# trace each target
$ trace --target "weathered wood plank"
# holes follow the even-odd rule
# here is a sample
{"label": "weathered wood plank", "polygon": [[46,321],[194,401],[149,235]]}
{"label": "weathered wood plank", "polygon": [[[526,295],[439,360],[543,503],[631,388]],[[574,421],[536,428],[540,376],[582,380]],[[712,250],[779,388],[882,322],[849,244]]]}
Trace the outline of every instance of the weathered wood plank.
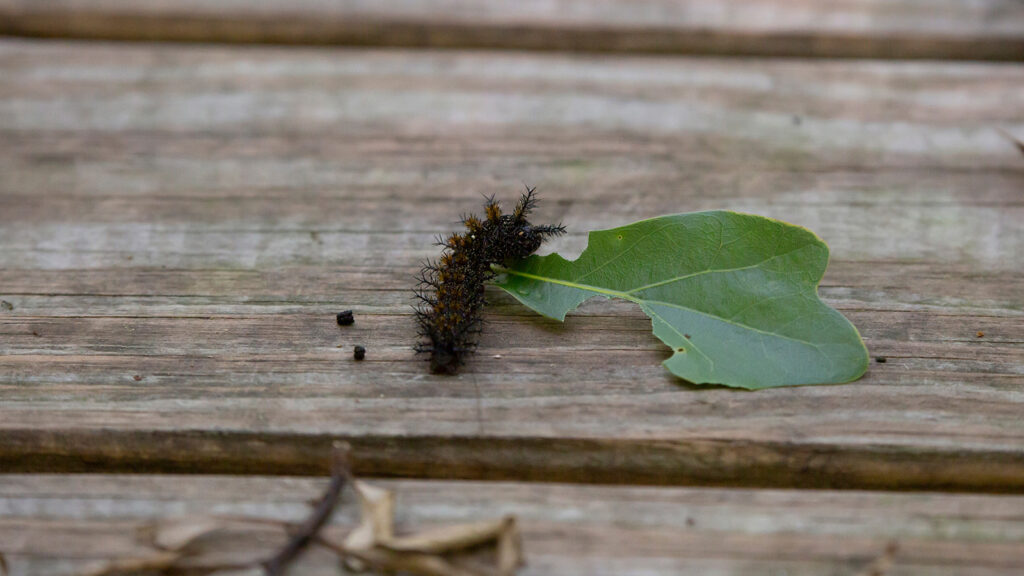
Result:
{"label": "weathered wood plank", "polygon": [[811,1],[750,0],[704,1],[643,0],[593,2],[586,0],[526,1],[406,0],[383,2],[368,0],[261,0],[62,0],[58,1],[4,0],[0,2],[0,34],[101,39],[436,47],[789,56],[880,58],[958,58],[976,60],[1020,60],[1024,54],[1024,8],[1012,0],[916,2],[912,0],[847,0],[825,4]]}
{"label": "weathered wood plank", "polygon": [[[212,269],[124,267],[77,269],[45,269],[6,268],[0,271],[5,298],[15,306],[19,317],[97,317],[196,316],[207,317],[217,314],[255,315],[285,313],[324,314],[340,304],[353,309],[359,314],[404,313],[403,306],[410,304],[409,284],[418,266],[384,268],[371,266],[291,266],[275,269]],[[947,316],[978,317],[978,325],[962,326],[961,338],[974,337],[972,329],[985,331],[984,317],[1006,318],[1024,315],[1015,291],[1024,279],[1019,274],[1003,271],[983,272],[971,267],[923,262],[833,261],[818,292],[833,306],[848,312],[918,312]],[[573,315],[624,315],[634,308],[624,302],[609,301],[580,308]],[[506,315],[528,315],[532,314],[495,291],[489,311]],[[997,342],[1003,336],[990,330],[986,338],[977,345]]]}
{"label": "weathered wood plank", "polygon": [[[7,470],[146,470],[302,473],[320,470],[314,455],[338,436],[353,442],[360,474],[665,483],[1024,491],[1024,324],[1024,275],[1024,160],[997,128],[1024,129],[1024,70],[1004,65],[840,62],[756,62],[655,58],[594,58],[478,53],[95,45],[7,41],[0,46],[0,296],[12,309],[0,308],[0,468]],[[886,356],[858,384],[745,393],[683,385],[658,366],[666,354],[637,310],[622,303],[590,302],[563,326],[546,322],[496,292],[480,354],[459,378],[431,377],[413,355],[408,293],[418,261],[437,252],[430,239],[478,203],[477,192],[514,196],[520,177],[542,187],[541,218],[563,221],[573,232],[550,247],[571,254],[585,244],[584,231],[668,212],[723,208],[753,211],[808,226],[830,242],[834,258],[821,293],[859,326],[874,356]],[[357,325],[340,331],[332,314],[355,308]],[[370,347],[367,362],[350,360],[356,342]]]}
{"label": "weathered wood plank", "polygon": [[[512,198],[518,183],[506,180],[503,186],[482,170],[467,169],[463,186],[435,185],[422,196],[416,182],[374,186],[362,191],[310,190],[299,181],[261,192],[241,182],[225,192],[192,188],[189,195],[160,191],[119,193],[144,178],[141,172],[126,184],[119,175],[108,181],[103,170],[143,170],[142,161],[90,161],[84,149],[65,147],[69,166],[50,171],[47,161],[10,162],[3,184],[7,207],[0,239],[7,248],[0,256],[3,267],[29,270],[133,266],[235,269],[286,266],[334,261],[368,269],[385,260],[409,268],[436,252],[431,240],[439,232],[451,229],[459,213],[479,209],[477,190]],[[843,173],[772,175],[769,168],[733,170],[721,164],[664,170],[659,163],[625,175],[581,166],[579,176],[536,163],[524,169],[545,182],[544,201],[549,217],[570,223],[570,235],[551,244],[552,250],[578,252],[585,244],[585,230],[609,227],[662,213],[725,207],[787,219],[820,231],[838,258],[862,261],[896,260],[965,263],[988,272],[1020,270],[1024,266],[1019,223],[1024,216],[1019,190],[1022,171],[983,176],[971,173],[926,175],[927,167],[909,171],[919,182],[901,171],[880,171],[865,177]],[[232,167],[233,159],[215,159],[199,165],[197,171],[248,169]],[[61,186],[77,187],[75,172],[86,189],[72,195],[57,191]],[[182,185],[169,174],[153,177],[162,186]],[[539,161],[512,155],[501,170],[512,170],[511,163]],[[103,182],[118,192],[106,195],[89,189]],[[366,170],[381,172],[389,162],[380,158]],[[423,164],[444,163],[448,159],[431,155]],[[281,220],[283,206],[291,203],[286,220]],[[877,227],[898,232],[880,235]],[[37,186],[48,175],[55,181]]]}
{"label": "weathered wood plank", "polygon": [[[288,152],[305,151],[305,164],[286,154],[264,170],[295,179],[356,150],[388,160],[396,179],[420,178],[424,172],[408,172],[415,159],[401,157],[403,143],[423,154],[446,154],[459,165],[432,165],[439,177],[484,158],[493,163],[497,154],[514,152],[555,163],[587,150],[597,160],[625,156],[603,170],[630,169],[631,148],[665,164],[684,159],[697,165],[741,159],[777,170],[828,165],[854,168],[923,165],[955,169],[1020,169],[1020,151],[997,129],[1024,130],[1021,68],[1007,65],[851,62],[810,63],[660,58],[594,58],[451,52],[415,52],[246,49],[126,47],[114,44],[77,49],[68,45],[7,41],[0,52],[5,71],[0,130],[51,136],[32,148],[46,147],[52,164],[59,164],[61,140],[72,146],[101,134],[119,133],[119,138],[99,147],[135,157],[175,134],[192,136],[179,144],[202,146],[207,153],[222,154],[242,137],[256,137],[237,160],[239,169],[266,144]],[[151,167],[174,174],[191,167],[173,158],[150,158]],[[346,160],[326,170],[340,176],[354,167]],[[220,167],[219,178],[243,178],[228,166]],[[588,168],[569,164],[564,170]]]}
{"label": "weathered wood plank", "polygon": [[[492,518],[514,513],[523,532],[527,566],[522,574],[763,574],[767,573],[861,575],[891,543],[897,547],[886,575],[1014,575],[1024,561],[1024,497],[844,492],[605,487],[532,484],[403,481],[380,483],[397,492],[398,531]],[[0,476],[0,549],[8,558],[14,576],[33,574],[68,574],[109,558],[143,555],[153,549],[139,532],[148,523],[172,517],[217,515],[296,521],[308,514],[308,503],[322,488],[324,480],[303,478],[130,476],[6,476]],[[236,559],[258,558],[282,539],[263,525],[233,529],[224,542],[225,553]],[[330,556],[312,553],[302,560],[302,573],[334,574],[337,566]],[[347,496],[328,531],[340,533],[355,523],[355,504]]]}

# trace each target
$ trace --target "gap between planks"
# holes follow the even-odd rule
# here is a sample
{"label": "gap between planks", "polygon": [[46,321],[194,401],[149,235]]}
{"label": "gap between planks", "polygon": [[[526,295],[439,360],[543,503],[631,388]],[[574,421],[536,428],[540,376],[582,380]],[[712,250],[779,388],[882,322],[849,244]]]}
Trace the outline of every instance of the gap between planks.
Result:
{"label": "gap between planks", "polygon": [[982,0],[966,3],[951,0],[923,3],[906,0],[851,0],[836,6],[807,1],[756,0],[616,1],[596,3],[580,0],[525,2],[514,0],[420,2],[413,0],[382,2],[303,0],[253,3],[210,0],[130,0],[37,2],[33,0],[1,0],[0,5],[0,34],[36,37],[147,41],[258,43],[474,49],[495,49],[784,57],[997,60],[1020,61],[1024,56],[1024,8],[1011,0]]}
{"label": "gap between planks", "polygon": [[230,431],[173,431],[52,429],[5,429],[0,447],[0,468],[6,473],[168,473],[308,475],[329,473],[325,457],[336,440],[351,443],[353,472],[362,476],[648,485],[932,491],[995,493],[1024,493],[1024,456],[1014,449],[912,448],[868,444],[838,448],[794,441],[665,440],[636,438],[605,439],[512,437],[344,436]]}

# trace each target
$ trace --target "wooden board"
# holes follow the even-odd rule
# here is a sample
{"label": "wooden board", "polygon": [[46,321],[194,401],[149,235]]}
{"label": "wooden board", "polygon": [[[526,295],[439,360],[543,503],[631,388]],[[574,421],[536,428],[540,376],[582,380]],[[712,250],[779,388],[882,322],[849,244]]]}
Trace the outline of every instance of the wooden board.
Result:
{"label": "wooden board", "polygon": [[220,42],[256,42],[462,48],[495,48],[809,57],[916,58],[1020,61],[1024,56],[1024,6],[1014,0],[930,0],[845,0],[838,2],[763,0],[608,0],[596,3],[590,0],[405,0],[382,2],[371,0],[64,0],[54,1],[0,0],[0,34],[103,39]]}
{"label": "wooden board", "polygon": [[[0,50],[0,297],[11,305],[0,310],[0,470],[100,470],[307,473],[321,470],[322,453],[335,437],[349,439],[359,474],[609,482],[1016,491],[1024,490],[1024,273],[1024,157],[998,129],[1024,134],[1024,69],[994,64],[757,61],[643,57],[581,57],[477,52],[428,52],[116,45],[4,41]],[[669,376],[658,363],[668,355],[641,314],[629,305],[596,300],[560,326],[536,316],[494,291],[480,353],[458,378],[432,377],[414,353],[409,291],[418,262],[437,253],[430,240],[478,205],[480,192],[513,200],[524,181],[541,187],[540,219],[565,222],[571,233],[549,247],[572,255],[585,244],[585,231],[670,212],[726,207],[781,218],[816,230],[832,247],[832,264],[820,292],[859,327],[873,355],[883,357],[858,384],[749,392],[689,386]],[[333,314],[351,307],[356,326],[340,330]],[[353,344],[368,346],[366,362],[351,361]]]}
{"label": "wooden board", "polygon": [[[1024,497],[846,492],[607,487],[573,485],[403,481],[381,483],[397,492],[397,531],[516,515],[523,534],[527,565],[521,574],[601,574],[760,575],[767,574],[860,576],[865,574],[986,576],[1018,574],[1024,558]],[[153,522],[179,517],[215,515],[299,522],[308,512],[308,502],[322,490],[324,480],[307,479],[146,476],[0,476],[0,550],[6,555],[13,576],[72,573],[111,558],[141,557],[154,551],[143,529]],[[262,524],[234,528],[220,540],[221,560],[249,560],[263,557],[283,539]],[[337,574],[337,563],[330,555],[311,550],[292,573]],[[354,524],[356,507],[348,495],[328,530],[339,535]],[[882,566],[878,559],[893,544],[895,549]]]}

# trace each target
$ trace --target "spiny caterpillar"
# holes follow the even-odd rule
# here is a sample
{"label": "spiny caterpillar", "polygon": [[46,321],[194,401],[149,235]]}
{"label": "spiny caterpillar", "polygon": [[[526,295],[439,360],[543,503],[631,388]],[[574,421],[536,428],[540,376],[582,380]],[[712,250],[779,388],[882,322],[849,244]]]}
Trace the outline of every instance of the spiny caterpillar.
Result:
{"label": "spiny caterpillar", "polygon": [[439,261],[426,263],[418,277],[419,285],[415,293],[419,301],[415,311],[420,336],[426,340],[415,347],[418,353],[430,353],[430,370],[435,373],[455,374],[464,361],[465,355],[474,352],[482,321],[480,315],[484,303],[484,284],[495,276],[492,266],[527,257],[538,249],[546,238],[563,234],[564,226],[534,226],[526,219],[536,204],[535,188],[527,188],[511,215],[503,215],[493,195],[485,200],[485,220],[472,216],[462,217],[467,232],[452,234],[446,239],[439,239],[438,245],[446,247]]}

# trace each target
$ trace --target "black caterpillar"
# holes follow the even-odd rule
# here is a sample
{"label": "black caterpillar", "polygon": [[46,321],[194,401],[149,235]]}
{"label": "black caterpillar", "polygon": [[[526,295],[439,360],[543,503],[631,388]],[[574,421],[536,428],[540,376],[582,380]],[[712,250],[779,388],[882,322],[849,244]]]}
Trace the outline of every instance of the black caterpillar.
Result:
{"label": "black caterpillar", "polygon": [[456,233],[437,242],[446,248],[439,261],[425,264],[420,274],[416,296],[419,301],[415,313],[420,329],[418,334],[426,340],[415,347],[418,353],[430,353],[430,370],[435,373],[455,374],[467,355],[475,350],[482,322],[480,315],[484,302],[484,284],[496,275],[491,266],[527,257],[538,249],[546,238],[563,234],[564,226],[534,226],[526,219],[536,204],[535,188],[527,188],[511,215],[503,215],[492,195],[485,202],[485,221],[471,215],[462,219],[467,231],[461,234]]}

